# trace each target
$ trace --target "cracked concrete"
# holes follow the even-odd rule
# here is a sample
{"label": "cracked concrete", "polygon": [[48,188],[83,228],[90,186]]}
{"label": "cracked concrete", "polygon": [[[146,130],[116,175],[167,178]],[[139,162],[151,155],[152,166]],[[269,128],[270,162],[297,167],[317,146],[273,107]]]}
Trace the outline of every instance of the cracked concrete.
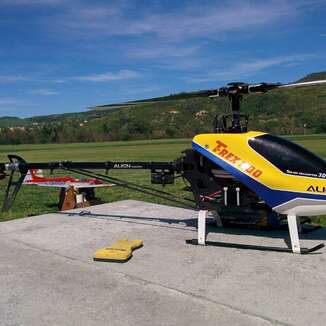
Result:
{"label": "cracked concrete", "polygon": [[[196,212],[189,210],[128,200],[91,207],[80,215],[80,210],[34,217],[0,223],[0,325],[199,325],[263,325],[267,324],[314,325],[324,325],[326,314],[326,263],[325,248],[315,255],[302,255],[223,248],[193,246],[185,244],[185,240],[196,237]],[[285,246],[286,232],[261,232],[246,230],[219,230],[212,227],[208,240],[262,245]],[[117,239],[126,236],[130,238],[141,238],[144,242],[144,247],[134,252],[133,258],[125,264],[103,263],[92,261],[92,253],[98,248],[109,245]],[[304,236],[303,245],[312,246],[326,238],[326,231],[322,229]]]}

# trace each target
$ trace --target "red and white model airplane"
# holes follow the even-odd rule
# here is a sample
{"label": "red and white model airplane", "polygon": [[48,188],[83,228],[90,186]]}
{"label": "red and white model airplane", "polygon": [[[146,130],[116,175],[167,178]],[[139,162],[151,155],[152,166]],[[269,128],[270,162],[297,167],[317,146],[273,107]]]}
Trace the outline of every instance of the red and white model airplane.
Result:
{"label": "red and white model airplane", "polygon": [[62,211],[76,208],[89,206],[93,204],[97,204],[102,203],[100,199],[96,198],[95,193],[95,188],[104,187],[111,187],[115,184],[105,183],[102,181],[95,178],[86,179],[82,179],[74,178],[70,176],[50,177],[44,177],[42,170],[35,169],[31,169],[27,173],[23,182],[23,185],[33,185],[45,187],[53,187],[60,188],[59,205],[60,210]]}
{"label": "red and white model airplane", "polygon": [[106,183],[94,178],[88,179],[82,179],[74,178],[69,176],[55,177],[44,177],[42,172],[44,171],[40,170],[33,169],[28,171],[24,180],[23,185],[34,185],[46,187],[69,188],[73,187],[74,189],[86,188],[111,187],[115,185]]}

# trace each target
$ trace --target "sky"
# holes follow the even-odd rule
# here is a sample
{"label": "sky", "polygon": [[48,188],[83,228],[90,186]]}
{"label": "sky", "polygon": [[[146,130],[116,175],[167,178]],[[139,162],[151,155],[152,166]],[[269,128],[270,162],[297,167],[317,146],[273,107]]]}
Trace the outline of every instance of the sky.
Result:
{"label": "sky", "polygon": [[249,1],[231,0],[227,1],[191,0],[92,0],[0,0],[0,116],[14,116],[23,117],[81,111],[97,105],[142,99],[186,91],[216,88],[232,81],[257,82],[292,82],[311,72],[326,71],[326,0],[289,0]]}

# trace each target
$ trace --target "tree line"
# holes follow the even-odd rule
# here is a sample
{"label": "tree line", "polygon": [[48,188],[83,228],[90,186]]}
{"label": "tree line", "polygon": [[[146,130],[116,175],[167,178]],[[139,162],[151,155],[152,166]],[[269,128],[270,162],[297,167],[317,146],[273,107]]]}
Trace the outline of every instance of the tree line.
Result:
{"label": "tree line", "polygon": [[[58,121],[50,117],[37,124],[33,124],[22,127],[0,128],[0,144],[54,143],[91,142],[142,139],[175,138],[189,138],[199,133],[211,132],[215,115],[221,115],[228,111],[229,103],[226,98],[215,100],[203,98],[188,98],[180,100],[175,100],[152,103],[143,103],[134,107],[127,107],[117,111],[101,111],[100,115],[94,113],[79,115],[69,114],[66,119],[61,117]],[[289,134],[326,133],[326,87],[321,86],[302,89],[277,91],[259,95],[251,95],[244,98],[242,112],[250,115],[250,129],[258,130],[285,135]]]}

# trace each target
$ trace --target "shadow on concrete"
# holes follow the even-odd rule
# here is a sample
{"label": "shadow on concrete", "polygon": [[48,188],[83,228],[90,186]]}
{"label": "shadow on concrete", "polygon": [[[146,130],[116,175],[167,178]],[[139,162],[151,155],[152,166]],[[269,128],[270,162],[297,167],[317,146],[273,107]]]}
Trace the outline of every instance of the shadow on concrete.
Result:
{"label": "shadow on concrete", "polygon": [[[182,219],[182,218],[175,219],[171,218],[165,218],[149,217],[115,214],[102,214],[92,213],[86,210],[79,212],[59,212],[58,214],[72,217],[76,216],[81,217],[86,217],[98,219],[117,221],[128,223],[148,225],[152,225],[156,227],[160,227],[196,231],[197,225],[197,218]],[[281,230],[272,230],[268,229],[264,230],[245,227],[244,228],[228,227],[219,228],[215,226],[214,218],[207,218],[207,232],[210,233],[236,235],[243,235],[276,238],[282,239],[288,244],[289,233],[287,229]],[[326,240],[326,228],[319,228],[311,232],[299,234],[301,239],[312,240]],[[149,222],[157,222],[154,224]],[[161,223],[163,224],[156,224]]]}

